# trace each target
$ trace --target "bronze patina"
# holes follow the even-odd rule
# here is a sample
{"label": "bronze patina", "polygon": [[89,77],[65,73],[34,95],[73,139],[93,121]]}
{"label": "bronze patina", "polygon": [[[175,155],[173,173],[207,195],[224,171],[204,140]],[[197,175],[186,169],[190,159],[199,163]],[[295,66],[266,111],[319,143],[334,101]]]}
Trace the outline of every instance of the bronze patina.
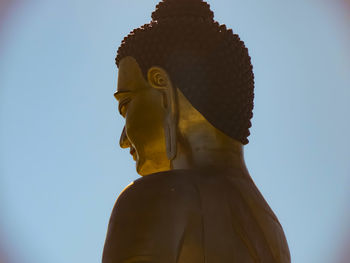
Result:
{"label": "bronze patina", "polygon": [[163,0],[153,14],[151,23],[135,30],[123,40],[116,59],[118,67],[118,87],[115,96],[119,104],[119,112],[126,119],[120,140],[121,148],[129,148],[136,163],[136,170],[142,177],[131,184],[120,194],[111,215],[103,256],[103,263],[205,263],[291,262],[288,245],[281,225],[253,182],[246,167],[243,154],[243,145],[247,144],[253,105],[254,78],[248,50],[236,34],[214,21],[209,5],[201,0]]}

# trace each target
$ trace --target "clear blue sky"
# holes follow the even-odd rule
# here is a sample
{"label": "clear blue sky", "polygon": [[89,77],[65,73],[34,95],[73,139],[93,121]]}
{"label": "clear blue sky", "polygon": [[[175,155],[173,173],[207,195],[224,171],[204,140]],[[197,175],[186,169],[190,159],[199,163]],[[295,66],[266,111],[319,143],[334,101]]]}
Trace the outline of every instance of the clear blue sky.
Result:
{"label": "clear blue sky", "polygon": [[[112,94],[116,88],[117,70],[114,64],[115,53],[124,36],[136,27],[148,23],[157,0],[103,0],[99,1],[73,0],[23,0],[10,10],[10,14],[2,21],[0,51],[0,220],[0,244],[13,260],[3,263],[47,263],[100,262],[108,220],[113,205],[120,191],[137,177],[131,155],[117,147],[123,121],[117,113],[117,106]],[[292,1],[262,0],[211,0],[210,4],[218,21],[226,24],[242,37],[250,51],[256,78],[256,94],[252,133],[249,145],[245,147],[246,162],[254,180],[282,223],[289,243],[294,263],[342,263],[340,254],[350,248],[350,116],[350,5],[344,0],[298,0]]]}

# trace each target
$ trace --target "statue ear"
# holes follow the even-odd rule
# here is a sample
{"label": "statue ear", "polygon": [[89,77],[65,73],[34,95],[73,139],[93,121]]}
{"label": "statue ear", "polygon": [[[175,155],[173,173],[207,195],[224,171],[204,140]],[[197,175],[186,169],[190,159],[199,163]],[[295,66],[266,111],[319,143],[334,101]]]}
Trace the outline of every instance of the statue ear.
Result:
{"label": "statue ear", "polygon": [[164,120],[164,126],[166,146],[167,155],[169,160],[173,160],[175,158],[177,151],[177,130],[178,112],[176,96],[176,92],[174,88],[166,71],[159,67],[153,67],[148,70],[147,76],[148,78],[148,83],[154,88],[160,90],[163,95],[163,106],[166,111],[166,116]]}

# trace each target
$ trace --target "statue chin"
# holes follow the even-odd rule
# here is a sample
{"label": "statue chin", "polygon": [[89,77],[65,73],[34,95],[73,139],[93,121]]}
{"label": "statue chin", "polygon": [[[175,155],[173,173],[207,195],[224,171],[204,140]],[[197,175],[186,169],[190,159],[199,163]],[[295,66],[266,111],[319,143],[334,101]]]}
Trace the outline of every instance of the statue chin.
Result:
{"label": "statue chin", "polygon": [[146,167],[148,166],[146,160],[145,162],[144,158],[137,158],[136,163],[136,170],[139,175],[144,176],[150,174],[149,169],[151,167]]}
{"label": "statue chin", "polygon": [[161,165],[161,164],[156,162],[152,160],[148,160],[144,158],[141,157],[137,159],[136,164],[136,170],[139,175],[144,176],[155,173],[166,171],[170,170],[170,167],[168,168]]}

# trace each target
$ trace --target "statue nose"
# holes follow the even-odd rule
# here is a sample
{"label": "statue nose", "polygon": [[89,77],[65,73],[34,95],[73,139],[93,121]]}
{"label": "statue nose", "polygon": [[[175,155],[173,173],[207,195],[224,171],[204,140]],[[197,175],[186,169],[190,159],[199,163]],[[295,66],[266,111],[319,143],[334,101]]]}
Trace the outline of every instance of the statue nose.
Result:
{"label": "statue nose", "polygon": [[127,137],[125,129],[125,125],[124,127],[121,134],[119,144],[121,148],[127,148],[131,146],[130,142]]}

